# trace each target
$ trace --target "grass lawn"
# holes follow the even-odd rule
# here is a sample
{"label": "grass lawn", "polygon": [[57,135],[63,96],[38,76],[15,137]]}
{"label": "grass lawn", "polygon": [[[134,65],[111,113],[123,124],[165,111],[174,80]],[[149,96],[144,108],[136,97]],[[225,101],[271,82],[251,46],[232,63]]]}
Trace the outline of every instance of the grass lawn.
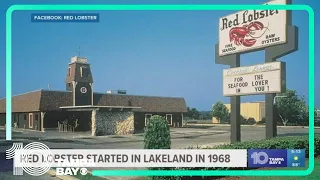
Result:
{"label": "grass lawn", "polygon": [[[284,176],[282,177],[275,177],[271,176],[267,177],[241,177],[240,180],[280,180],[284,179],[289,180],[320,180],[320,159],[315,159],[315,167],[312,173],[308,176],[289,177]],[[296,170],[306,169],[304,168],[282,168],[280,169],[286,169],[291,170],[298,169]],[[306,161],[306,164],[308,164],[308,161]]]}

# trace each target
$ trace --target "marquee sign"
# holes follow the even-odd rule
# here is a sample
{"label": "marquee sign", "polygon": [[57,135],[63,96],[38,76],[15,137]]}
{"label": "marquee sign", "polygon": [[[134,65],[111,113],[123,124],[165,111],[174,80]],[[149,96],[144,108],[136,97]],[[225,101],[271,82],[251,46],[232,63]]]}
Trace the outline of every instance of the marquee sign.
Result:
{"label": "marquee sign", "polygon": [[[286,43],[287,15],[286,10],[248,10],[235,13],[219,19],[219,56],[223,56],[225,55],[256,50],[270,46]],[[274,4],[287,4],[287,0],[273,0],[263,5]]]}
{"label": "marquee sign", "polygon": [[223,70],[223,92],[224,96],[228,96],[251,95],[257,94],[278,93],[282,93],[285,89],[285,62],[273,62],[271,63],[260,64],[254,66],[242,67],[227,69]]}

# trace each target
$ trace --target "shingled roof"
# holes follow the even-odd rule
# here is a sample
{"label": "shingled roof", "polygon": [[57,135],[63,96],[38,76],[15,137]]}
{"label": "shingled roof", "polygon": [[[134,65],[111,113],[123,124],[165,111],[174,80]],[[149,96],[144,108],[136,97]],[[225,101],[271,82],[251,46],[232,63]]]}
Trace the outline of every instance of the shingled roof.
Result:
{"label": "shingled roof", "polygon": [[[135,109],[132,111],[139,112],[187,112],[186,104],[184,98],[163,97],[147,96],[126,95],[114,94],[110,94],[94,93],[94,105],[101,106],[127,106],[142,107],[139,109]],[[60,107],[65,106],[72,106],[72,92],[64,91],[39,90],[15,96],[12,97],[12,112],[22,112],[45,111],[50,111],[61,110]],[[6,101],[5,99],[0,99],[0,113],[5,113],[6,109],[5,105]]]}

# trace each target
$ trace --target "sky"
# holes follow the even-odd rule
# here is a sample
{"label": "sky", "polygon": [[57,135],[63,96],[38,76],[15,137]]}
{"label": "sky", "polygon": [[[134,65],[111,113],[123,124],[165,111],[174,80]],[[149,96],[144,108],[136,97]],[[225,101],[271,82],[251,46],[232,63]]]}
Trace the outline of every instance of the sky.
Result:
{"label": "sky", "polygon": [[[88,58],[94,78],[94,92],[104,92],[108,90],[123,89],[129,94],[137,95],[183,97],[186,101],[187,105],[202,110],[210,110],[216,101],[230,102],[230,98],[223,96],[222,81],[222,70],[230,67],[223,65],[215,64],[215,45],[218,41],[218,28],[219,18],[237,11],[90,11],[90,13],[100,13],[100,19],[99,23],[37,23],[31,22],[31,14],[36,11],[17,11],[13,13],[12,26],[12,94],[15,95],[39,89],[48,89],[48,85],[55,90],[65,90],[65,79],[70,58],[77,55],[80,47],[80,55]],[[308,13],[304,11],[293,11],[293,24],[299,27],[299,50],[291,54],[280,59],[287,63],[287,88],[296,90],[299,94],[308,97]],[[0,98],[5,97],[5,14],[8,7],[13,4],[75,4],[80,1],[70,0],[43,1],[37,0],[30,1],[14,0],[12,1],[0,1],[0,34],[1,38],[0,53]],[[185,0],[139,1],[95,1],[82,0],[81,4],[261,4],[267,2],[262,0],[237,0],[221,1],[215,0],[197,1]],[[319,96],[320,88],[320,72],[316,72],[320,65],[318,60],[319,54],[318,48],[319,34],[319,1],[309,0],[293,0],[293,4],[306,4],[312,7],[316,13],[315,24],[315,106],[320,108],[320,100]],[[241,55],[241,65],[251,65],[264,63],[264,51]],[[264,101],[264,96],[260,95],[241,97],[241,102]],[[56,12],[69,12],[67,11],[52,11]]]}

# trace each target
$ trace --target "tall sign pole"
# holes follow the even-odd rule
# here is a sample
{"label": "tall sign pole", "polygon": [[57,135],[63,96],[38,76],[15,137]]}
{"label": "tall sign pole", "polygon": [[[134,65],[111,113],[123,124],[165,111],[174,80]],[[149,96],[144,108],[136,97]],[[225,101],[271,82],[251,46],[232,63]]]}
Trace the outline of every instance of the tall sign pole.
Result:
{"label": "tall sign pole", "polygon": [[[241,130],[240,111],[240,105],[241,101],[240,100],[240,96],[232,96],[234,97],[230,97],[231,113],[230,117],[231,131],[231,143],[240,142],[241,140]],[[232,68],[240,67],[240,54],[234,54],[223,56],[219,56],[219,44],[216,44],[215,49],[216,54],[215,55],[215,63],[218,64],[228,65]]]}
{"label": "tall sign pole", "polygon": [[[266,139],[277,136],[277,124],[278,114],[275,107],[274,100],[277,93],[282,93],[286,91],[286,64],[277,59],[298,50],[298,28],[292,25],[292,18],[291,11],[279,10],[245,10],[223,17],[219,19],[219,42],[215,47],[215,64],[229,65],[230,69],[223,70],[223,95],[230,97],[231,113],[231,143],[233,143],[241,141],[241,133],[240,129],[241,125],[240,117],[240,97],[246,95],[252,95],[265,94]],[[261,50],[265,50],[265,64],[260,64],[252,66],[240,67],[240,55]],[[272,0],[265,4],[291,4],[291,0]]]}

